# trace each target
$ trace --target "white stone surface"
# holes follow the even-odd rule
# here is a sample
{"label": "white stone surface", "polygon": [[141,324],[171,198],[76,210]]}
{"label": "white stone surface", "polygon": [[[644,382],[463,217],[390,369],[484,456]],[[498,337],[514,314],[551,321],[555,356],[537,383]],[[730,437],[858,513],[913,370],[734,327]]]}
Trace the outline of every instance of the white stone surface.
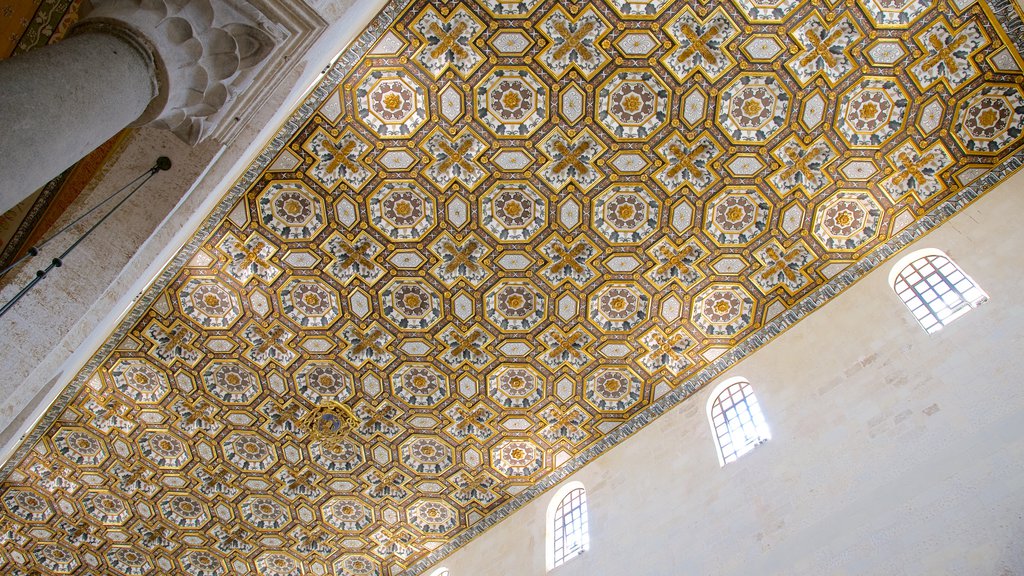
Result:
{"label": "white stone surface", "polygon": [[0,176],[5,184],[0,189],[0,214],[9,210],[139,117],[156,92],[152,62],[140,48],[127,40],[108,34],[89,33],[66,39],[59,43],[0,62],[0,116],[4,124],[4,134],[0,142]]}
{"label": "white stone surface", "polygon": [[785,49],[775,36],[765,35],[757,35],[751,40],[743,45],[742,49],[750,59],[759,61],[764,60],[770,61]]}
{"label": "white stone surface", "polygon": [[826,110],[826,100],[820,91],[815,91],[810,97],[805,100],[802,106],[802,112],[801,121],[808,130],[813,130],[823,121]]}
{"label": "white stone surface", "polygon": [[660,44],[650,31],[632,31],[622,34],[616,42],[616,46],[624,55],[632,57],[640,57],[647,56],[657,48]]}
{"label": "white stone surface", "polygon": [[465,97],[453,84],[449,83],[441,91],[438,96],[438,100],[440,104],[440,114],[451,123],[455,123],[464,113],[463,105]]}
{"label": "white stone surface", "polygon": [[497,153],[492,159],[493,163],[504,171],[513,172],[517,172],[524,171],[534,160],[525,150],[516,148],[510,149],[506,148]]}
{"label": "white stone surface", "polygon": [[574,124],[580,120],[585,112],[585,95],[583,91],[578,85],[574,83],[562,91],[560,97],[560,112],[570,124]]}
{"label": "white stone surface", "polygon": [[507,30],[498,33],[491,39],[490,44],[499,55],[512,56],[516,56],[520,55],[528,49],[533,43],[530,37],[522,30]]}

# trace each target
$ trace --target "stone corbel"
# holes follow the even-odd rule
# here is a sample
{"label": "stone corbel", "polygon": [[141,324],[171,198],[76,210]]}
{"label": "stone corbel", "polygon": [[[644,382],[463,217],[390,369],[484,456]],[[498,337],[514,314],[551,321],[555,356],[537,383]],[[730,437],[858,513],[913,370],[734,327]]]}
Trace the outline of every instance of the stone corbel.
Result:
{"label": "stone corbel", "polygon": [[130,35],[135,44],[145,48],[154,63],[157,95],[136,124],[152,124],[165,127],[191,145],[208,137],[222,120],[233,99],[248,88],[265,64],[278,41],[279,31],[265,25],[246,2],[236,4],[231,0],[102,0],[91,2],[87,0],[81,11],[82,17],[75,30],[83,31],[102,27]]}

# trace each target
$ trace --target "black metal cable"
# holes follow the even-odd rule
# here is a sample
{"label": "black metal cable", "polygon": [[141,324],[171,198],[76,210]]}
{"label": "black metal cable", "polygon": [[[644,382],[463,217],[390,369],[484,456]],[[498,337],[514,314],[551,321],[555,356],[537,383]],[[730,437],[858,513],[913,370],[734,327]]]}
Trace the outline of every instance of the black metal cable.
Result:
{"label": "black metal cable", "polygon": [[24,261],[39,254],[40,249],[59,236],[80,222],[115,197],[132,186],[141,179],[151,175],[155,167],[141,174],[134,179],[111,194],[53,234],[44,240],[29,248],[26,253],[5,268],[0,273],[0,279]]}
{"label": "black metal cable", "polygon": [[[58,256],[52,259],[50,264],[45,269],[37,270],[35,277],[10,300],[0,308],[0,317],[6,314],[27,292],[44,278],[55,268],[61,267],[65,258],[111,215],[140,189],[158,172],[162,170],[168,170],[171,166],[171,161],[166,157],[160,157],[154,166],[143,175],[134,179],[132,183],[137,182],[139,178],[143,178],[126,196],[119,201],[77,239],[63,252]],[[93,208],[90,212],[123,190],[123,188]],[[62,229],[59,233],[67,229],[70,225]],[[8,271],[11,267],[4,271],[4,274]],[[81,217],[75,221],[80,221]],[[131,182],[128,186],[132,186]]]}

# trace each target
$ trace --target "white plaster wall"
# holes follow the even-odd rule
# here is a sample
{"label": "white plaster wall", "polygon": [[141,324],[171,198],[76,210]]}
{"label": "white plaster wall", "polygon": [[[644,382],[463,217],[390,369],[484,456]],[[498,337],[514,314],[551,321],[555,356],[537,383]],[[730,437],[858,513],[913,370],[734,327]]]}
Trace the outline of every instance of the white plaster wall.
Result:
{"label": "white plaster wall", "polygon": [[[742,375],[752,382],[772,430],[772,440],[725,468],[719,466],[706,413],[710,385],[571,477],[587,485],[590,510],[591,551],[552,572],[553,576],[644,575],[922,575],[1007,576],[1024,574],[1024,400],[1020,375],[1024,368],[1024,306],[1021,302],[1023,232],[1018,217],[1024,210],[1024,176],[1022,172],[910,248],[929,246],[943,249],[989,293],[991,300],[932,337],[922,331],[887,285],[888,265],[879,268],[818,311],[716,380]],[[452,576],[544,575],[545,514],[551,492],[546,493],[445,560]]]}

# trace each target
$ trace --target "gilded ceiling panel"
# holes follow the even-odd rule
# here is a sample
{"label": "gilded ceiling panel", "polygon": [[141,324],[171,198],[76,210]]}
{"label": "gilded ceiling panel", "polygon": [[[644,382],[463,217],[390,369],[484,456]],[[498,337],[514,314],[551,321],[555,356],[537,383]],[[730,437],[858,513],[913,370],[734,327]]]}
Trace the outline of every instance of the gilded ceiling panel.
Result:
{"label": "gilded ceiling panel", "polygon": [[[26,449],[2,486],[2,560],[6,574],[381,575],[415,573],[618,440],[787,325],[854,279],[925,218],[949,216],[968,184],[1010,160],[1022,143],[1024,92],[1021,58],[989,5],[963,0],[734,0],[726,2],[493,0],[417,1],[404,8],[375,44],[327,80],[315,106],[238,196],[197,235],[183,266],[170,268],[144,305]],[[1019,18],[1007,4],[997,4],[1003,19],[1021,37]]]}

